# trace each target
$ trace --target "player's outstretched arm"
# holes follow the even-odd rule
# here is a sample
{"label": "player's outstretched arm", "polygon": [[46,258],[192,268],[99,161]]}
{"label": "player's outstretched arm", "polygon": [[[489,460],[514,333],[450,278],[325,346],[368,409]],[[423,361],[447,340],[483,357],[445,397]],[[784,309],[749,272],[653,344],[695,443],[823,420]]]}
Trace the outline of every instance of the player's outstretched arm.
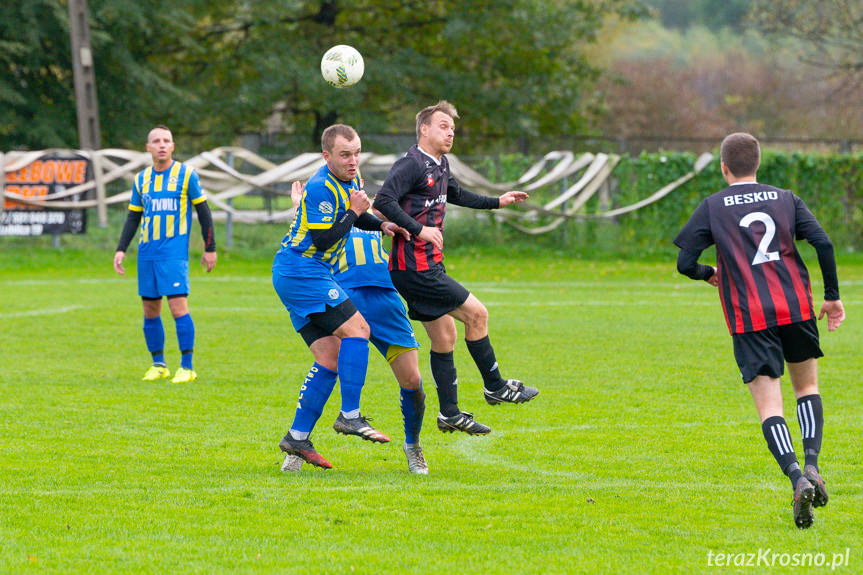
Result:
{"label": "player's outstretched arm", "polygon": [[499,196],[499,207],[503,208],[514,203],[519,203],[524,201],[528,199],[530,195],[525,192],[517,191],[509,191]]}
{"label": "player's outstretched arm", "polygon": [[845,319],[845,312],[841,300],[825,300],[822,305],[818,318],[819,320],[823,319],[826,314],[828,325],[828,331],[835,331]]}

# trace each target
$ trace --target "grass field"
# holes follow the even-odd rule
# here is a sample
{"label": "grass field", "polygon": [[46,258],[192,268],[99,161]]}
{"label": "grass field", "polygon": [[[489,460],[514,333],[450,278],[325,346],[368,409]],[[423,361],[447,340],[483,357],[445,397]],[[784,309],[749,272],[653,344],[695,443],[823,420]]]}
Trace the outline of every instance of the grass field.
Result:
{"label": "grass field", "polygon": [[[456,347],[462,406],[494,429],[486,438],[439,434],[434,424],[437,400],[428,369],[427,340],[417,324],[428,403],[422,440],[432,473],[425,478],[408,474],[404,460],[397,385],[382,358],[373,355],[362,409],[394,442],[382,446],[335,434],[330,427],[338,412],[338,393],[334,394],[312,438],[336,469],[282,474],[277,444],[291,422],[297,391],[312,359],[270,286],[270,256],[223,256],[213,275],[193,271],[190,305],[197,329],[195,364],[200,378],[194,385],[146,384],[138,381],[147,366],[133,256],[123,279],[111,271],[112,241],[96,235],[90,248],[60,251],[0,240],[0,573],[64,573],[577,573],[756,572],[758,567],[715,567],[720,555],[761,554],[781,573],[783,561],[845,562],[837,572],[863,571],[861,403],[863,263],[853,258],[840,261],[840,281],[848,319],[837,333],[822,332],[821,380],[826,416],[822,466],[832,497],[809,531],[798,531],[791,520],[790,489],[764,444],[753,405],[738,375],[715,289],[677,275],[672,262],[584,261],[549,253],[508,259],[504,250],[449,250],[447,265],[490,309],[492,340],[505,376],[518,377],[542,390],[534,403],[488,407],[481,397],[481,381],[462,341]],[[179,363],[173,324],[166,308],[167,358],[172,369]],[[790,385],[786,385],[786,412],[798,452],[802,452]],[[807,259],[818,282],[817,262]]]}

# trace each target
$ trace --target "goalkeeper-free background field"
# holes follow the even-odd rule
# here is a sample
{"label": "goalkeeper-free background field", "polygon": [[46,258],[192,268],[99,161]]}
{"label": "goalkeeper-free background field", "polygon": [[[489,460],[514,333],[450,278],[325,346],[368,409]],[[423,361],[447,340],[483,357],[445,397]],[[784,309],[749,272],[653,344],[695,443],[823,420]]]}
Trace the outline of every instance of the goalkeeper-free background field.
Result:
{"label": "goalkeeper-free background field", "polygon": [[[98,246],[53,250],[44,242],[3,241],[0,254],[0,572],[126,573],[514,573],[715,572],[716,554],[778,553],[773,571],[782,572],[782,556],[829,563],[842,554],[845,573],[863,570],[861,459],[863,338],[860,328],[863,264],[858,257],[840,257],[841,293],[849,318],[837,333],[822,332],[821,380],[826,416],[822,465],[832,498],[809,531],[797,531],[791,519],[791,490],[764,444],[753,404],[737,373],[715,289],[675,274],[673,259],[650,262],[586,261],[561,252],[448,249],[447,268],[489,307],[492,340],[504,374],[537,386],[542,394],[530,404],[489,407],[481,397],[481,380],[461,339],[456,347],[461,406],[494,429],[487,437],[441,434],[435,427],[437,399],[428,368],[428,341],[418,324],[421,368],[429,399],[422,438],[431,472],[426,478],[409,475],[404,459],[397,386],[384,360],[373,352],[362,409],[394,442],[380,446],[333,433],[339,398],[336,391],[311,439],[336,468],[281,474],[278,442],[291,422],[298,389],[312,359],[270,286],[270,257],[222,255],[215,272],[207,277],[195,266],[190,303],[197,330],[195,365],[200,377],[193,385],[140,382],[149,360],[143,341],[133,252],[123,278],[111,271],[113,232]],[[173,323],[165,305],[166,355],[172,371],[179,362]],[[791,390],[785,380],[786,413],[799,454],[802,450]],[[817,302],[823,292],[813,251],[805,251]],[[283,231],[271,227],[275,247]]]}

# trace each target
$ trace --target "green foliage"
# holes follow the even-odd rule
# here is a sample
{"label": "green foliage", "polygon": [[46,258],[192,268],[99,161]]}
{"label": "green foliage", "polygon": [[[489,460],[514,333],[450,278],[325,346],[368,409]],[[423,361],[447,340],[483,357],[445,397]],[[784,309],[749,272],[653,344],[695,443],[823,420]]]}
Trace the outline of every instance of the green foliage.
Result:
{"label": "green foliage", "polygon": [[846,79],[848,83],[846,87],[857,94],[863,74],[863,36],[860,31],[860,24],[863,19],[863,4],[858,0],[753,0],[751,12],[755,26],[774,37],[800,39],[806,47],[799,55],[801,61],[816,68],[827,69]]}
{"label": "green foliage", "polygon": [[[608,0],[600,3],[571,0],[446,1],[431,3],[394,3],[381,0],[357,0],[349,4],[316,0],[233,0],[222,2],[147,0],[90,0],[91,28],[104,147],[139,147],[148,127],[160,122],[171,126],[177,139],[198,147],[231,144],[241,133],[260,132],[276,110],[280,114],[280,128],[314,146],[323,127],[337,121],[353,124],[362,132],[411,131],[416,110],[445,97],[463,108],[460,128],[466,135],[464,153],[472,140],[490,145],[506,134],[564,133],[583,127],[592,96],[590,85],[597,72],[582,53],[609,14],[631,19],[644,13],[638,0]],[[4,148],[75,147],[75,113],[65,1],[57,0],[9,0],[0,7],[0,133]],[[367,75],[359,85],[347,90],[332,90],[319,76],[320,57],[329,46],[339,43],[355,45],[365,57]]]}
{"label": "green foliage", "polygon": [[[531,245],[554,250],[564,249],[592,257],[665,257],[677,251],[671,241],[703,198],[726,187],[720,173],[718,157],[698,175],[657,202],[609,221],[605,219],[572,220],[561,229],[538,237],[521,236],[506,226],[497,227],[477,225],[476,216],[447,222],[447,233],[475,242],[502,242]],[[838,251],[863,251],[863,172],[860,168],[863,155],[785,153],[765,150],[758,175],[759,181],[793,191],[805,201],[832,239]],[[697,156],[687,153],[644,154],[637,156],[623,156],[614,171],[610,205],[602,206],[598,194],[585,205],[584,213],[591,214],[632,204],[649,196],[661,188],[692,171]],[[524,172],[527,162],[525,156],[511,155],[481,164],[489,174],[500,174],[505,179],[512,179]],[[546,190],[532,195],[540,204],[552,199],[560,190]]]}
{"label": "green foliage", "polygon": [[737,29],[742,29],[750,9],[751,2],[747,0],[645,0],[647,4],[655,8],[663,24],[668,27],[684,29],[697,25],[708,27],[715,31],[725,27]]}

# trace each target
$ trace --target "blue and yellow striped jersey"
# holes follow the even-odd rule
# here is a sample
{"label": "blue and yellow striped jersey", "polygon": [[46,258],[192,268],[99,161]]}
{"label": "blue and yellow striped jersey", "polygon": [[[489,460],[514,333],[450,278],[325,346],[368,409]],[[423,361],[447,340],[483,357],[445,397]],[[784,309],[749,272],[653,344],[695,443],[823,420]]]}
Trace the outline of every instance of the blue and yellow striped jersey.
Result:
{"label": "blue and yellow striped jersey", "polygon": [[189,247],[189,235],[192,219],[192,206],[206,200],[200,185],[199,177],[194,169],[174,160],[170,167],[164,171],[158,172],[151,166],[139,172],[134,178],[129,210],[143,213],[138,252],[138,260],[188,259]]}
{"label": "blue and yellow striped jersey", "polygon": [[318,250],[313,243],[310,230],[325,230],[341,219],[350,207],[350,191],[361,189],[360,178],[356,177],[350,182],[344,182],[335,177],[325,164],[308,180],[292,226],[282,241],[280,252],[291,251],[303,257],[317,259],[331,266],[335,264],[344,248],[347,236],[340,239],[324,253]]}
{"label": "blue and yellow striped jersey", "polygon": [[335,278],[342,287],[350,288],[374,286],[391,288],[393,287],[388,268],[389,256],[382,244],[382,233],[378,231],[367,231],[353,227],[348,237],[344,247],[336,262],[331,266]]}

